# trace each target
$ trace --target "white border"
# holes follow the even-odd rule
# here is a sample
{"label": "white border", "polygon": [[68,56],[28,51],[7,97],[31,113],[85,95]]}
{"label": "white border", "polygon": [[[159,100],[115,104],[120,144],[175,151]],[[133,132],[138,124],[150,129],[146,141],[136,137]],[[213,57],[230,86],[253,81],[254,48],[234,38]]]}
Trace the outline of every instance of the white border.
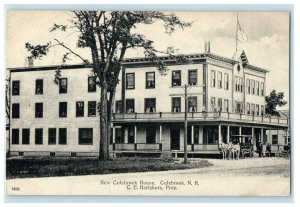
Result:
{"label": "white border", "polygon": [[[298,115],[300,115],[298,106],[300,106],[299,97],[295,92],[299,87],[300,68],[299,61],[300,57],[299,52],[299,36],[300,38],[299,29],[299,9],[300,1],[286,0],[246,0],[242,1],[238,0],[231,0],[225,2],[221,0],[202,0],[200,4],[223,4],[221,5],[216,5],[217,8],[222,8],[226,3],[225,7],[230,7],[230,4],[252,4],[261,5],[265,4],[271,7],[281,7],[277,4],[294,4],[294,25],[290,25],[294,28],[294,41],[292,49],[294,50],[294,60],[290,65],[294,67],[292,80],[290,92],[293,103],[293,107],[294,113],[292,116],[293,120],[292,121],[295,128],[291,135],[294,140],[293,144],[294,150],[293,170],[294,175],[300,175],[298,166],[299,158],[299,151],[297,151],[300,135],[298,130],[299,119]],[[29,1],[15,0],[3,0],[1,6],[1,22],[4,26],[0,30],[1,42],[1,46],[5,46],[5,8],[6,4],[23,4],[23,7],[30,6],[29,4],[42,4],[39,6],[43,8],[43,4],[53,4],[49,8],[57,8],[61,6],[62,9],[69,5],[62,5],[68,3],[68,1],[60,0],[47,0],[43,1],[33,0]],[[0,102],[2,110],[1,129],[1,135],[4,135],[5,131],[4,96],[5,62],[5,47],[1,47],[0,56],[2,57],[0,74],[1,78],[1,85],[2,87],[0,91],[2,98]],[[142,9],[144,3],[154,5],[158,4],[158,6],[163,5],[161,0],[141,1],[143,0],[129,0],[125,1],[119,0],[102,0],[101,4],[113,4],[117,7],[121,4],[125,5],[132,4],[139,5]],[[260,206],[275,206],[279,205],[290,206],[296,206],[299,202],[299,198],[295,195],[299,195],[299,185],[295,184],[300,182],[298,177],[294,176],[294,202],[288,204],[277,203],[279,204],[271,203],[244,203],[245,206],[253,206],[251,205]],[[0,149],[1,153],[0,178],[1,178],[0,183],[4,184],[4,176],[5,146],[3,145],[4,141],[1,139]],[[174,0],[167,0],[163,3],[178,4],[183,4],[185,8],[189,6],[185,4],[198,4],[198,0],[186,0],[182,1]],[[10,203],[4,203],[5,190],[2,184],[0,190],[1,200],[1,206],[20,206],[20,203],[8,204]],[[88,7],[87,3],[92,4],[99,4],[99,0],[87,0],[85,1],[73,0],[71,4],[83,4]],[[224,204],[217,203],[208,205],[212,206],[240,206],[240,204],[234,202],[239,199],[231,198],[230,201],[232,204],[228,203]],[[110,201],[106,199],[104,200],[111,202],[122,202],[122,199],[111,197]],[[40,204],[33,204],[28,203],[26,204],[21,206],[40,206]],[[72,202],[72,197],[68,197],[62,202]],[[211,198],[209,202],[218,202],[217,198]],[[82,206],[82,204],[72,204],[73,207]],[[129,202],[134,199],[127,198],[124,202]],[[49,203],[43,205],[48,206],[58,205]],[[188,202],[189,198],[188,197],[183,199],[183,201]],[[99,206],[99,204],[88,204],[92,206]],[[176,204],[178,205],[171,204],[174,206],[182,206],[182,204]],[[162,200],[158,199],[158,202],[165,202],[162,198]],[[273,202],[272,197],[270,200],[265,202]],[[67,204],[59,204],[59,206],[64,206]],[[146,204],[134,204],[137,205],[148,205]],[[200,204],[205,206],[209,204]],[[236,5],[232,5],[233,9]],[[43,202],[47,202],[46,198]],[[151,199],[156,200],[156,197]],[[131,203],[130,206],[134,206]],[[154,204],[148,204],[152,206]]]}

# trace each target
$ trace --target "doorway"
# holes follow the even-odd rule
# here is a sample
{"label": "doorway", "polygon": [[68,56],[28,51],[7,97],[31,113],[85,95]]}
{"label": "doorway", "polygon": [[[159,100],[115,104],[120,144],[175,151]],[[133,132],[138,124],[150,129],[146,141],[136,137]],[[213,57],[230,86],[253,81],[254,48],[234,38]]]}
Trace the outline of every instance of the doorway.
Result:
{"label": "doorway", "polygon": [[180,129],[178,128],[174,128],[172,129],[171,130],[171,139],[170,143],[171,147],[171,150],[180,150]]}

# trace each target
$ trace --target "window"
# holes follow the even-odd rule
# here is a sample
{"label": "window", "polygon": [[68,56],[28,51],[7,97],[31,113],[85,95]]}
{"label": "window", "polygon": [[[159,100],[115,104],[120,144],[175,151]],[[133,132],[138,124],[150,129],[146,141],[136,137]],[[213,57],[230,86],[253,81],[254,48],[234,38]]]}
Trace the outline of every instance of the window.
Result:
{"label": "window", "polygon": [[218,142],[218,127],[216,126],[207,126],[206,128],[206,125],[203,129],[203,144],[217,144]]}
{"label": "window", "polygon": [[134,134],[134,127],[133,126],[129,126],[128,129],[128,143],[134,143],[135,139]]}
{"label": "window", "polygon": [[256,81],[256,95],[259,95],[260,94],[259,85],[259,81]]}
{"label": "window", "polygon": [[155,113],[156,111],[156,99],[154,98],[146,98],[145,101],[145,113]]}
{"label": "window", "polygon": [[251,104],[251,115],[254,115],[255,113],[255,104]]}
{"label": "window", "polygon": [[59,93],[67,93],[67,78],[60,78],[59,81]]}
{"label": "window", "polygon": [[127,73],[126,76],[126,89],[134,89],[135,87],[135,74],[133,73]]}
{"label": "window", "polygon": [[156,141],[156,127],[154,126],[148,126],[146,129],[146,143],[149,144],[154,144]]}
{"label": "window", "polygon": [[249,116],[251,114],[250,103],[247,103],[246,106],[246,112]]}
{"label": "window", "polygon": [[218,83],[217,87],[219,88],[222,88],[222,74],[223,73],[219,72],[217,74],[217,85]]}
{"label": "window", "polygon": [[146,72],[146,87],[147,89],[151,88],[155,88],[155,72]]}
{"label": "window", "polygon": [[188,111],[191,112],[197,112],[197,97],[189,97],[188,100]]}
{"label": "window", "polygon": [[59,144],[62,145],[66,145],[67,143],[67,129],[65,128],[59,128]]}
{"label": "window", "polygon": [[213,112],[215,110],[216,102],[215,97],[211,97],[211,106]]}
{"label": "window", "polygon": [[35,117],[38,118],[42,118],[43,116],[43,103],[35,103]]}
{"label": "window", "polygon": [[215,87],[216,83],[215,71],[211,71],[211,87]]}
{"label": "window", "polygon": [[96,116],[96,101],[89,101],[88,104],[88,115],[89,117],[94,116]]}
{"label": "window", "polygon": [[278,135],[272,135],[272,143],[273,145],[277,145],[278,143]]}
{"label": "window", "polygon": [[37,128],[39,129],[35,129],[35,143],[36,145],[40,145],[43,144],[43,129],[41,128]]}
{"label": "window", "polygon": [[48,131],[48,143],[49,145],[53,145],[54,144],[55,146],[56,142],[56,128],[49,128]]}
{"label": "window", "polygon": [[79,128],[79,144],[86,145],[84,144],[89,145],[89,144],[92,145],[93,143],[93,128]]}
{"label": "window", "polygon": [[96,77],[88,77],[88,92],[96,92]]}
{"label": "window", "polygon": [[264,116],[265,112],[265,106],[263,105],[261,105],[261,116]]}
{"label": "window", "polygon": [[36,82],[36,91],[35,91],[37,95],[42,94],[43,94],[43,79],[37,79]]}
{"label": "window", "polygon": [[229,100],[228,99],[224,99],[224,110],[225,112],[229,112]]}
{"label": "window", "polygon": [[19,144],[19,129],[12,129],[12,144]]}
{"label": "window", "polygon": [[259,95],[264,96],[264,83],[263,82],[259,83],[261,84],[260,88],[261,92],[261,94]]}
{"label": "window", "polygon": [[247,79],[246,82],[246,93],[249,94],[250,94],[251,89],[250,84],[250,79]]}
{"label": "window", "polygon": [[181,86],[181,71],[173,71],[172,74],[172,86]]}
{"label": "window", "polygon": [[67,117],[67,102],[59,102],[59,117]]}
{"label": "window", "polygon": [[135,111],[135,104],[134,99],[126,99],[126,113],[134,113]]}
{"label": "window", "polygon": [[243,103],[241,102],[236,101],[235,104],[235,113],[243,113]]}
{"label": "window", "polygon": [[23,146],[25,144],[30,144],[30,129],[22,129],[22,142]]}
{"label": "window", "polygon": [[251,94],[255,94],[255,81],[253,80],[251,80],[251,87],[252,91],[251,89]]}
{"label": "window", "polygon": [[122,113],[123,109],[122,111],[123,106],[122,108],[122,102],[123,101],[120,100],[116,101],[116,107],[115,112],[118,113]]}
{"label": "window", "polygon": [[80,102],[76,102],[76,117],[84,117],[84,102],[82,101],[78,101]]}
{"label": "window", "polygon": [[12,118],[20,118],[20,104],[18,103],[13,103],[12,106]]}
{"label": "window", "polygon": [[242,81],[243,83],[243,78],[239,77],[235,77],[235,91],[238,92],[243,92],[243,84]]}
{"label": "window", "polygon": [[229,90],[229,76],[226,72],[224,75],[224,88],[225,90]]}
{"label": "window", "polygon": [[12,81],[12,95],[20,95],[20,81]]}
{"label": "window", "polygon": [[258,104],[255,106],[255,111],[257,116],[259,116],[259,108],[260,108]]}
{"label": "window", "polygon": [[188,73],[188,84],[191,85],[197,85],[197,70],[189,70]]}
{"label": "window", "polygon": [[181,98],[179,97],[172,97],[172,112],[181,112]]}
{"label": "window", "polygon": [[222,111],[222,98],[218,98],[218,111]]}

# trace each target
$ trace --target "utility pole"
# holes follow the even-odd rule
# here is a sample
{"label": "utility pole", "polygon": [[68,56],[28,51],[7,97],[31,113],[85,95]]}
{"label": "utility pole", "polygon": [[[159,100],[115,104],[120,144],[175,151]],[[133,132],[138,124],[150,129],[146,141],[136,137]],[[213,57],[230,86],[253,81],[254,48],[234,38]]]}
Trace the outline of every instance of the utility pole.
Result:
{"label": "utility pole", "polygon": [[[184,97],[185,104],[184,121],[184,164],[187,164],[187,130],[188,122],[187,118],[188,110],[188,96],[195,95],[203,95],[203,93],[188,93],[188,87],[192,87],[191,85],[185,84],[184,87],[182,87],[180,88],[184,89],[184,93],[176,94],[170,94],[170,96],[180,96]],[[198,87],[196,86],[195,86],[193,87]]]}
{"label": "utility pole", "polygon": [[187,87],[188,87],[186,83],[184,88],[185,90],[184,99],[185,97],[185,112],[184,127],[184,164],[187,164],[187,118],[188,104],[188,100]]}

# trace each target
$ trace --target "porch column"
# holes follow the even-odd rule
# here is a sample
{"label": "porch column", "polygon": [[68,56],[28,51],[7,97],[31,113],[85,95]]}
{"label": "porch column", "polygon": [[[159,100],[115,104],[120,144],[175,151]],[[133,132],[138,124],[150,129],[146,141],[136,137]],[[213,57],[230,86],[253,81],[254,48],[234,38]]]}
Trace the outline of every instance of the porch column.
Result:
{"label": "porch column", "polygon": [[[242,127],[240,125],[239,130],[239,135],[243,135],[242,134]],[[242,137],[240,136],[239,139],[239,143],[241,143],[241,141]]]}
{"label": "porch column", "polygon": [[226,141],[228,145],[230,138],[230,127],[228,124],[227,129],[227,134]]}
{"label": "porch column", "polygon": [[251,131],[252,137],[252,139],[253,149],[256,150],[256,138],[254,134],[254,128],[253,126]]}
{"label": "porch column", "polygon": [[128,128],[126,127],[124,127],[124,143],[128,143]]}
{"label": "porch column", "polygon": [[134,143],[137,143],[137,127],[138,126],[134,125]]}
{"label": "porch column", "polygon": [[218,128],[218,143],[220,144],[222,141],[221,126],[221,125],[219,125]]}
{"label": "porch column", "polygon": [[194,144],[194,125],[192,125],[191,128],[191,144]]}
{"label": "porch column", "polygon": [[160,125],[159,128],[159,143],[162,143],[162,125]]}
{"label": "porch column", "polygon": [[200,127],[199,125],[199,143],[196,144],[203,144],[203,133],[204,129],[202,124]]}
{"label": "porch column", "polygon": [[[272,142],[271,133],[271,129],[270,128],[268,134],[269,134],[267,142],[270,143]],[[278,140],[279,140],[279,139],[278,138]]]}
{"label": "porch column", "polygon": [[113,141],[112,141],[114,145],[115,141],[115,126],[113,126],[112,133]]}

